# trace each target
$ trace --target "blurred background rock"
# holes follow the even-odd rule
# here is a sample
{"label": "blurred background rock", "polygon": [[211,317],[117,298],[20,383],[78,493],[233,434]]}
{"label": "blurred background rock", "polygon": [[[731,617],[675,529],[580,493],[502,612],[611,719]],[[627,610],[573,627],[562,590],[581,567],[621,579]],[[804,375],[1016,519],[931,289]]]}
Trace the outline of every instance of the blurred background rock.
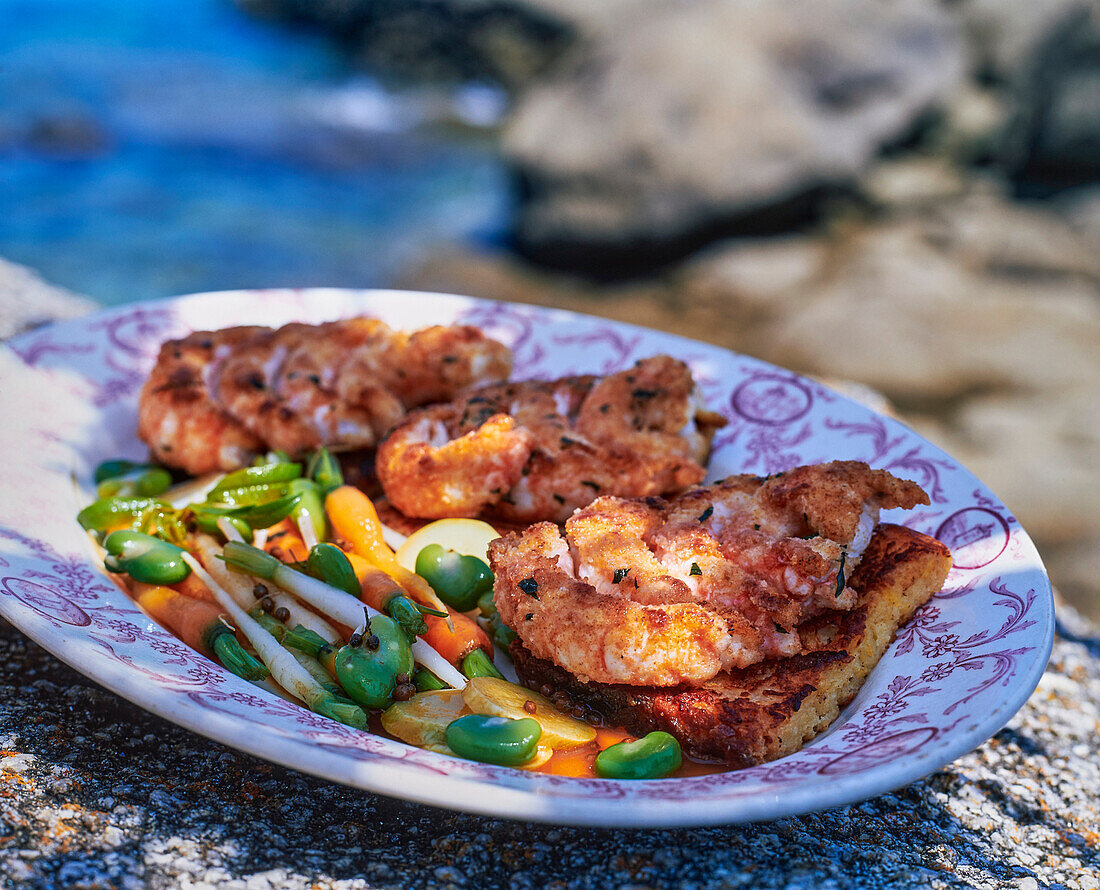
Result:
{"label": "blurred background rock", "polygon": [[[881,392],[907,422],[976,471],[1009,504],[1037,540],[1062,595],[1100,619],[1100,3],[1085,0],[165,0],[153,9],[121,0],[0,1],[0,269],[4,333],[23,322],[25,305],[47,315],[67,300],[62,287],[102,303],[237,286],[312,285],[419,287],[579,309],[701,338],[821,377]],[[50,312],[27,296],[42,287]]]}

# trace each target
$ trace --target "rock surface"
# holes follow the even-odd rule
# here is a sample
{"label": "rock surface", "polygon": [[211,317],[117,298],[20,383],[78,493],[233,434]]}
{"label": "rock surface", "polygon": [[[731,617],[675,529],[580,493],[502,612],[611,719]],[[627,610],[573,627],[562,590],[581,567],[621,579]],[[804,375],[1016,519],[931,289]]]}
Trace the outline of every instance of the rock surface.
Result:
{"label": "rock surface", "polygon": [[72,317],[92,311],[97,305],[93,301],[47,283],[31,270],[19,265],[0,259],[0,340],[54,319]]}
{"label": "rock surface", "polygon": [[1001,157],[1017,176],[1047,182],[1057,187],[1093,181],[1100,175],[1100,5],[1093,0],[1044,0],[1034,4],[981,4],[994,23],[993,55],[996,60],[994,72],[1005,81],[1007,98],[1014,109],[1014,118],[1005,134]]}
{"label": "rock surface", "polygon": [[491,79],[509,86],[525,83],[546,68],[574,38],[573,24],[555,15],[554,4],[503,0],[346,0],[316,3],[312,0],[234,0],[244,10],[259,16],[298,25],[307,24],[328,34],[364,63],[396,74],[436,80]]}
{"label": "rock surface", "polygon": [[712,0],[689,5],[673,4],[624,20],[613,36],[581,45],[554,75],[526,89],[506,130],[503,147],[522,180],[521,202],[515,228],[520,247],[545,262],[608,271],[613,264],[675,258],[708,237],[713,229],[735,225],[769,225],[803,211],[821,191],[852,182],[882,147],[909,134],[923,114],[961,83],[964,72],[962,45],[954,22],[933,3],[914,0],[891,4],[784,0],[767,5],[739,0]]}
{"label": "rock surface", "polygon": [[1100,771],[1096,741],[1100,728],[1100,642],[1059,640],[1040,687],[1009,725],[981,747],[921,781],[858,805],[768,823],[670,831],[591,830],[518,823],[433,809],[326,783],[228,749],[153,717],[75,674],[0,620],[0,887],[25,890],[96,888],[419,888],[423,887],[702,888],[1059,888],[1090,890],[1100,887]]}
{"label": "rock surface", "polygon": [[780,0],[765,4],[747,0],[609,0],[599,3],[565,0],[344,0],[308,4],[302,0],[236,0],[244,8],[263,15],[320,26],[370,65],[422,77],[490,77],[509,86],[517,103],[503,142],[519,182],[514,236],[527,255],[551,266],[607,276],[655,268],[731,231],[758,234],[829,214],[827,200],[838,189],[874,193],[875,158],[918,147],[963,163],[987,166],[1031,189],[1094,182],[1100,173],[1100,4],[1095,0],[908,0],[886,4],[868,0]]}

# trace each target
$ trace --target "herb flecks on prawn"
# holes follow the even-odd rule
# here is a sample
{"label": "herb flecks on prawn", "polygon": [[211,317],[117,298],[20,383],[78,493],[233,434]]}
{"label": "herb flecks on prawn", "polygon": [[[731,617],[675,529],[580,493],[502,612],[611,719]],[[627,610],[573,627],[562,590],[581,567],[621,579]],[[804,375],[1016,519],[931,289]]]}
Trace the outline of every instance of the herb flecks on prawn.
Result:
{"label": "herb flecks on prawn", "polygon": [[725,422],[720,416],[704,410],[688,366],[668,356],[655,356],[608,377],[582,376],[492,385],[471,391],[456,401],[413,411],[381,444],[376,462],[379,479],[391,503],[407,516],[430,518],[490,515],[514,522],[561,521],[599,495],[646,496],[674,493],[702,480],[713,431]]}
{"label": "herb flecks on prawn", "polygon": [[920,486],[853,460],[798,468],[771,477],[737,476],[689,491],[672,500],[600,498],[568,519],[563,537],[556,526],[545,522],[494,542],[489,551],[496,578],[495,602],[504,621],[515,630],[527,649],[587,681],[653,686],[704,682],[724,670],[802,652],[797,626],[827,609],[851,609],[858,599],[843,573],[855,570],[883,508],[911,508],[929,501]]}

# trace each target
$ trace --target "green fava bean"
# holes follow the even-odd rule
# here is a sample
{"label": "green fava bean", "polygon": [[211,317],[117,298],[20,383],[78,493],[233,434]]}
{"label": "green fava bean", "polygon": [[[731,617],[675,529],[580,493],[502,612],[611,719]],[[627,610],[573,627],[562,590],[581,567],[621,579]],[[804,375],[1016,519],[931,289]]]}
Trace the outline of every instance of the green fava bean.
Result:
{"label": "green fava bean", "polygon": [[621,742],[602,750],[595,760],[595,771],[600,777],[614,779],[653,779],[665,777],[677,769],[683,762],[679,743],[671,734],[661,731],[654,731],[633,742]]}
{"label": "green fava bean", "polygon": [[159,585],[171,585],[184,580],[190,573],[190,568],[183,559],[183,550],[177,546],[140,532],[125,530],[119,530],[108,535],[103,545],[108,554],[103,561],[107,569],[113,572],[129,574],[136,582]]}
{"label": "green fava bean", "polygon": [[325,511],[321,490],[317,483],[307,479],[295,479],[288,484],[290,493],[299,497],[299,501],[290,514],[297,524],[304,519],[309,522],[318,540],[324,540],[327,536],[327,515]]}
{"label": "green fava bean", "polygon": [[338,547],[329,543],[322,543],[314,546],[309,553],[306,563],[306,569],[308,574],[357,598],[360,592],[360,585],[347,555]]}
{"label": "green fava bean", "polygon": [[218,500],[218,495],[229,490],[260,485],[269,485],[288,482],[301,476],[301,465],[297,463],[271,463],[258,466],[245,467],[227,474],[215,487],[208,498],[210,500]]}
{"label": "green fava bean", "polygon": [[540,725],[533,717],[516,720],[504,717],[470,714],[457,719],[448,725],[445,732],[447,744],[455,754],[468,759],[507,766],[519,766],[534,757],[542,731]]}
{"label": "green fava bean", "polygon": [[429,544],[421,550],[416,559],[415,568],[416,574],[424,578],[446,604],[455,609],[464,612],[473,609],[482,595],[492,588],[494,577],[489,567],[479,558],[448,550],[437,544]]}
{"label": "green fava bean", "polygon": [[97,466],[94,472],[94,481],[97,485],[108,480],[131,474],[135,470],[143,469],[149,465],[126,460],[109,460]]}
{"label": "green fava bean", "polygon": [[169,472],[162,468],[149,465],[136,466],[132,471],[106,479],[97,485],[97,498],[113,497],[153,497],[162,494],[171,487],[172,478]]}
{"label": "green fava bean", "polygon": [[[415,666],[409,643],[404,631],[388,616],[376,615],[371,619],[361,647],[343,646],[335,653],[334,666],[337,679],[352,700],[363,707],[382,709],[391,703],[398,673],[412,676]],[[368,647],[371,637],[377,638],[378,646],[374,650]]]}

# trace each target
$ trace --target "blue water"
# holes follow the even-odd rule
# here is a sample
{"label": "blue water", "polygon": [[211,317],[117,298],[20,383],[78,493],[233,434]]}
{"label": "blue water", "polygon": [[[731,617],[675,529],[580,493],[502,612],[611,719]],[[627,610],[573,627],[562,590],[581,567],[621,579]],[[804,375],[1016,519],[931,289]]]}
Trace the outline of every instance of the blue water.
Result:
{"label": "blue water", "polygon": [[386,85],[356,70],[319,39],[252,20],[225,0],[0,0],[0,256],[35,268],[45,279],[108,303],[244,286],[378,286],[431,246],[463,239],[497,239],[508,209],[505,176],[486,133],[502,111],[502,96],[477,85],[452,90]]}

